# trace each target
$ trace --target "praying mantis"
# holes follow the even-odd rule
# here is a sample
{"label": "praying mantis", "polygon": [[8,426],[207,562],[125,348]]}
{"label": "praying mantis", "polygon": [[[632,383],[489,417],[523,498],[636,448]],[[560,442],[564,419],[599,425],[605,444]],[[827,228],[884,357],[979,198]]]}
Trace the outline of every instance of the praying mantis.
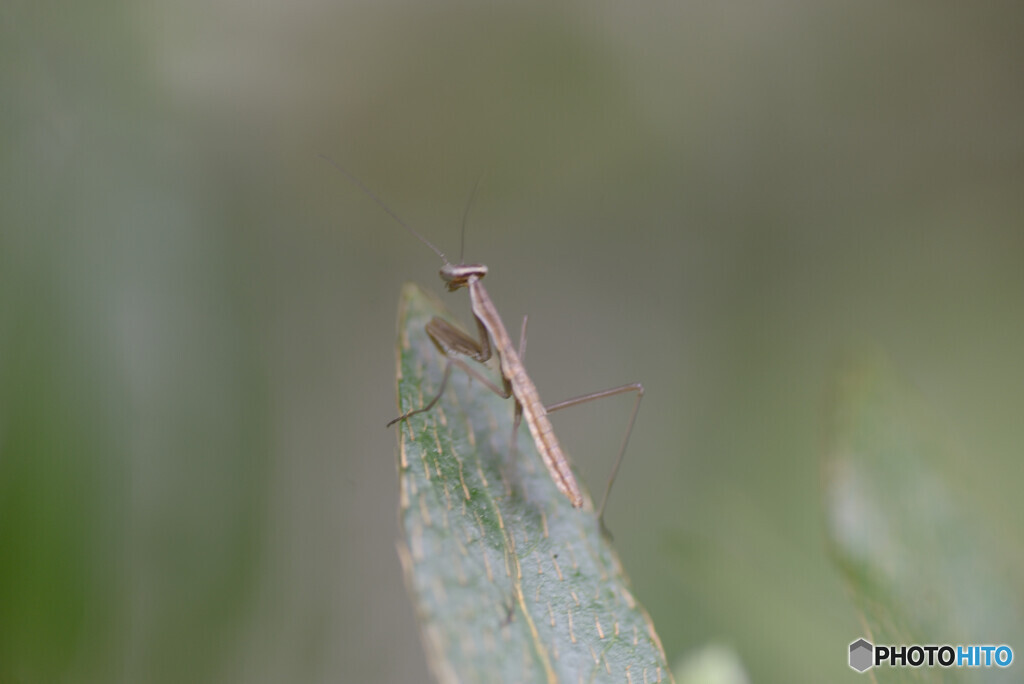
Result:
{"label": "praying mantis", "polygon": [[[443,252],[404,221],[374,193],[331,158],[321,155],[373,200],[401,226],[434,252],[442,260],[441,277],[450,293],[467,288],[478,335],[475,339],[445,320],[435,316],[426,326],[427,335],[445,359],[445,369],[437,395],[421,407],[407,412],[389,422],[388,427],[411,417],[431,410],[446,389],[453,367],[459,368],[503,398],[514,398],[513,444],[520,425],[524,418],[544,464],[559,491],[577,508],[584,506],[583,494],[548,417],[549,413],[595,400],[631,392],[635,393],[634,405],[597,514],[603,528],[603,517],[612,485],[622,462],[644,393],[642,383],[631,383],[575,397],[549,405],[544,404],[524,365],[527,319],[523,319],[518,350],[515,346],[482,281],[489,271],[485,264],[451,263]],[[465,362],[463,357],[484,365],[495,353],[498,357],[501,379],[500,387]],[[464,236],[466,214],[463,215],[463,232]]]}

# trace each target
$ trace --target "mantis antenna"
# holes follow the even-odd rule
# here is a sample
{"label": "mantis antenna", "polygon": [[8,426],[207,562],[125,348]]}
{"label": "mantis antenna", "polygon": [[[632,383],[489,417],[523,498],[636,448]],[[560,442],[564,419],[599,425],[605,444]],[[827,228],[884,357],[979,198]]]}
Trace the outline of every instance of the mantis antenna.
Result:
{"label": "mantis antenna", "polygon": [[443,252],[418,232],[409,225],[399,216],[378,196],[357,178],[346,170],[340,164],[330,157],[325,154],[317,155],[332,165],[352,183],[361,190],[376,203],[400,225],[413,235],[440,257],[446,265],[450,263]]}

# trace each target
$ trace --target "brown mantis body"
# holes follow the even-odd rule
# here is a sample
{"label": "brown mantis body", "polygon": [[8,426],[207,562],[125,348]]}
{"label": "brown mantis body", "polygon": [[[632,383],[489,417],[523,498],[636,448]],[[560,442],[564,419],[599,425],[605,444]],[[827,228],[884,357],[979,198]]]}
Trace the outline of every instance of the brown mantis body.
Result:
{"label": "brown mantis body", "polygon": [[[474,340],[442,319],[435,318],[427,325],[427,333],[442,352],[451,357],[452,353],[462,353],[482,363],[489,359],[493,348],[497,350],[504,387],[493,389],[503,397],[514,396],[516,403],[516,428],[522,415],[525,419],[542,459],[558,489],[578,508],[583,504],[582,493],[557,439],[538,392],[513,346],[509,335],[481,281],[487,270],[486,266],[479,264],[453,266],[447,263],[440,273],[450,292],[465,286],[469,291],[472,311],[480,329],[480,340]],[[413,411],[396,420],[407,418]]]}
{"label": "brown mantis body", "polygon": [[[641,383],[634,383],[581,396],[545,406],[522,361],[525,345],[526,318],[523,323],[518,354],[494,305],[481,281],[488,271],[484,264],[451,264],[441,251],[398,217],[383,201],[331,159],[324,157],[359,187],[400,224],[435,252],[444,262],[440,274],[450,292],[466,287],[469,291],[471,307],[480,336],[476,340],[441,318],[432,318],[425,331],[447,360],[444,375],[438,393],[423,407],[408,412],[389,422],[389,426],[432,408],[445,390],[453,364],[458,366],[503,398],[515,397],[515,421],[513,439],[524,416],[539,453],[559,491],[566,496],[574,507],[581,507],[584,502],[582,492],[548,418],[549,412],[601,398],[634,391],[637,398],[597,516],[602,518],[611,486],[623,458],[644,391]],[[497,386],[458,357],[465,356],[483,364],[491,358],[493,351],[499,356],[502,387]]]}

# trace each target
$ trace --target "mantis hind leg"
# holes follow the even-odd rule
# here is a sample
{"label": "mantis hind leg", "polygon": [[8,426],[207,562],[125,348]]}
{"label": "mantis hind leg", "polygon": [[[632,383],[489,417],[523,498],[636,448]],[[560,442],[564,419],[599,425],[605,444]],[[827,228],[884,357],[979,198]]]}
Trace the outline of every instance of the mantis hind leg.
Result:
{"label": "mantis hind leg", "polygon": [[580,396],[546,406],[545,409],[550,412],[595,400],[630,392],[636,392],[636,397],[630,417],[618,454],[612,468],[598,511],[598,517],[603,533],[610,537],[611,536],[604,524],[603,516],[612,486],[623,459],[644,393],[644,389],[642,383],[633,383]]}

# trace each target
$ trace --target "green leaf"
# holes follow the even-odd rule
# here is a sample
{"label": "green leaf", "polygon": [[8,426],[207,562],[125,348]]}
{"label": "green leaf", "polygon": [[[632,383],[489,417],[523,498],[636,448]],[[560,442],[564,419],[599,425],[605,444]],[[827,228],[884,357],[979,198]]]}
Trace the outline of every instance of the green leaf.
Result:
{"label": "green leaf", "polygon": [[[429,662],[437,679],[443,682],[647,682],[672,681],[664,653],[647,612],[635,600],[616,554],[603,538],[588,495],[583,508],[575,510],[550,479],[525,428],[519,433],[517,455],[511,455],[513,405],[455,368],[448,386],[434,408],[399,424],[400,517],[405,536],[400,551],[410,592],[414,601]],[[455,322],[441,304],[412,284],[403,289],[399,314],[398,393],[401,412],[423,406],[439,389],[445,361],[426,335],[424,325],[435,315]]]}
{"label": "green leaf", "polygon": [[[860,614],[865,633],[861,635],[873,643],[887,645],[1003,644],[1020,647],[1024,621],[1019,580],[1021,570],[1011,571],[999,542],[995,525],[987,521],[951,473],[952,461],[939,429],[923,409],[921,401],[893,379],[883,360],[872,358],[852,363],[837,377],[824,474],[825,502],[829,545]],[[877,681],[984,682],[1020,681],[1019,666],[1006,668],[876,668],[871,670]]]}

